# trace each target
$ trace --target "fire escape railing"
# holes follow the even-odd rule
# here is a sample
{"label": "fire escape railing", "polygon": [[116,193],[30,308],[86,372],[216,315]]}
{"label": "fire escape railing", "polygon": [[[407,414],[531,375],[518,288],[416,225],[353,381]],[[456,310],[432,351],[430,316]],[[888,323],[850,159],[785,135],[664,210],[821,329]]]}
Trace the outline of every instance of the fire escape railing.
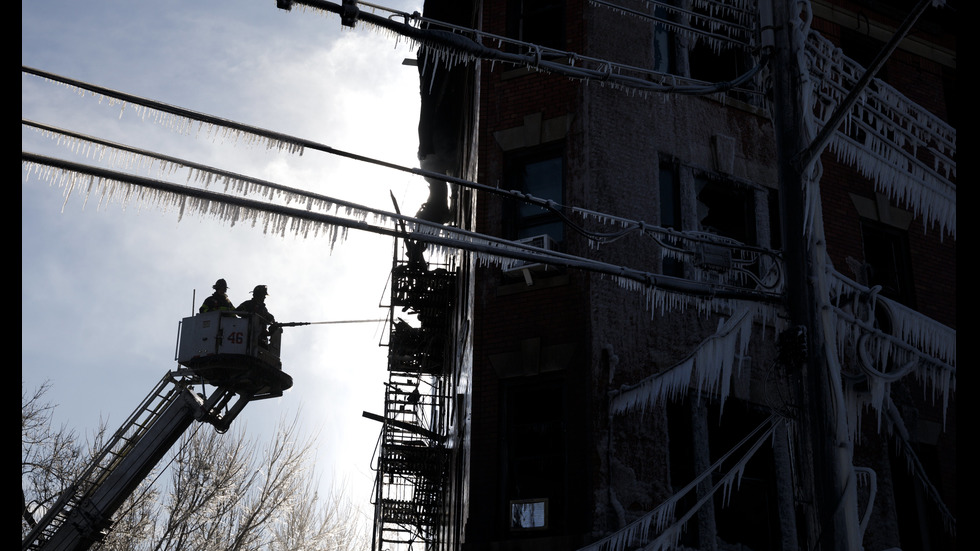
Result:
{"label": "fire escape railing", "polygon": [[[438,547],[439,530],[447,509],[447,500],[450,454],[445,446],[446,420],[451,393],[449,359],[451,318],[456,289],[456,274],[444,266],[432,267],[417,254],[408,259],[400,257],[397,242],[391,280],[388,346],[388,381],[386,385],[383,417],[377,417],[383,426],[374,468],[376,472],[374,499],[375,510],[372,543],[372,550],[433,549]],[[406,242],[407,251],[417,244]]]}

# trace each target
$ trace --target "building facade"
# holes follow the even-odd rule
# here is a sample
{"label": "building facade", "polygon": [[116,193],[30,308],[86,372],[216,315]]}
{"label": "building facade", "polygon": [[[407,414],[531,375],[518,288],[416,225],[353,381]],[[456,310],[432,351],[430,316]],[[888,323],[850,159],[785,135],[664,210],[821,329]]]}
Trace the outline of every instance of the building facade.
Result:
{"label": "building facade", "polygon": [[[903,22],[922,7],[909,1],[815,0],[785,6],[744,0],[489,0],[469,2],[429,0],[422,15],[419,62],[422,101],[419,156],[433,192],[418,216],[466,232],[465,246],[427,247],[421,276],[401,280],[453,295],[429,329],[438,332],[438,369],[397,366],[390,371],[417,386],[422,377],[434,378],[427,399],[385,398],[404,410],[422,402],[427,415],[406,420],[408,440],[391,443],[380,469],[374,548],[493,550],[642,549],[956,549],[956,482],[955,79],[954,3],[925,9],[908,32]],[[837,128],[790,177],[795,144],[820,141],[824,126]],[[398,474],[439,464],[386,502]],[[438,239],[407,239],[403,275],[413,246]],[[392,358],[404,352],[393,329]],[[862,83],[864,71],[878,64],[875,78]]]}

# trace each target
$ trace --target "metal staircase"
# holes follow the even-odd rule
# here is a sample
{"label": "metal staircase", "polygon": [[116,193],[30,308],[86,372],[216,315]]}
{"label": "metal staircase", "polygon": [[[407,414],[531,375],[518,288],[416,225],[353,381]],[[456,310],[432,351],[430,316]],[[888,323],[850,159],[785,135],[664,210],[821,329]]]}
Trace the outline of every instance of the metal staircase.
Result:
{"label": "metal staircase", "polygon": [[386,385],[383,416],[371,416],[384,423],[376,462],[375,513],[372,548],[377,550],[434,549],[438,546],[440,528],[445,516],[450,454],[445,446],[445,417],[450,396],[447,368],[447,345],[456,286],[456,274],[444,267],[433,268],[420,259],[399,259],[397,248],[392,272],[388,363],[389,379]]}

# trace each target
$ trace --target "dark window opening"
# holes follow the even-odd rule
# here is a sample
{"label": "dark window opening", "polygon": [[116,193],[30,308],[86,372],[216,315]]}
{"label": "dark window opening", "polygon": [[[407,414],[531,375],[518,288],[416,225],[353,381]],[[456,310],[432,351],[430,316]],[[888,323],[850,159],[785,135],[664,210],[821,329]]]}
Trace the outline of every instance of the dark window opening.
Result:
{"label": "dark window opening", "polygon": [[667,21],[671,20],[671,16],[662,5],[657,5],[654,9],[653,15],[656,21],[654,29],[653,43],[654,57],[653,70],[661,73],[676,74],[675,51],[675,46],[676,38],[675,33],[662,21]]}
{"label": "dark window opening", "polygon": [[[759,448],[745,466],[740,483],[732,485],[727,502],[721,490],[715,492],[712,499],[716,537],[730,544],[740,544],[752,549],[780,549],[781,539],[773,454],[768,442]],[[703,473],[695,471],[695,439],[708,438],[709,457],[704,459],[705,465],[711,465],[734,447],[765,420],[766,415],[748,409],[743,402],[731,399],[726,402],[723,416],[719,419],[719,407],[717,403],[709,405],[706,409],[707,435],[695,434],[691,408],[688,401],[667,404],[670,456],[670,478],[672,490],[677,492]],[[714,538],[694,517],[687,524],[679,542],[684,546],[698,548],[706,545],[704,540]],[[690,510],[698,502],[694,491],[678,500],[675,511],[678,516]],[[722,469],[708,478],[709,486],[714,485],[734,464],[737,458],[733,457],[722,464]],[[735,454],[739,459],[749,446],[743,444]]]}
{"label": "dark window opening", "polygon": [[565,50],[565,41],[564,2],[557,0],[509,0],[507,8],[507,36],[520,41],[558,50]]}
{"label": "dark window opening", "polygon": [[[552,200],[559,204],[563,203],[564,181],[564,161],[560,147],[549,147],[543,149],[509,156],[504,163],[508,189],[520,191],[539,199]],[[547,208],[514,199],[509,199],[505,223],[505,231],[511,238],[522,239],[544,234],[549,235],[555,243],[562,243],[564,236],[564,224],[559,213]]]}
{"label": "dark window opening", "polygon": [[718,53],[714,52],[709,46],[699,43],[696,47],[692,48],[689,54],[690,77],[695,79],[711,83],[727,82],[734,79],[747,69],[747,65],[741,52],[729,49]]}
{"label": "dark window opening", "polygon": [[[869,68],[876,57],[884,47],[885,43],[869,36],[867,34],[850,29],[842,28],[840,38],[840,46],[844,55],[859,64],[865,69]],[[876,77],[881,80],[887,82],[887,66],[883,65],[879,70]]]}
{"label": "dark window opening", "polygon": [[[688,71],[691,78],[710,83],[723,83],[732,81],[744,74],[756,63],[749,52],[748,44],[750,39],[740,28],[744,29],[747,22],[740,22],[734,19],[729,20],[730,25],[711,23],[719,17],[719,13],[695,6],[691,8],[694,13],[690,19],[690,25],[694,30],[704,32],[703,39],[697,41],[688,53]],[[761,101],[758,95],[736,90],[729,90],[726,95],[751,104],[757,104]],[[746,82],[740,87],[744,89],[752,89],[752,82]],[[708,41],[708,36],[713,37],[712,41]],[[730,40],[721,36],[730,36]]]}
{"label": "dark window opening", "polygon": [[757,245],[757,240],[754,192],[747,187],[728,182],[700,177],[696,178],[698,209],[698,214],[701,230],[733,239],[748,245]]}
{"label": "dark window opening", "polygon": [[881,285],[881,295],[894,300],[906,306],[914,308],[915,303],[908,238],[905,231],[882,223],[864,219],[861,223],[865,260],[868,266],[868,278],[869,286]]}
{"label": "dark window opening", "polygon": [[778,191],[770,189],[767,194],[768,198],[768,207],[770,238],[770,244],[769,248],[775,250],[782,250],[782,225],[781,216],[779,208],[779,200]]}
{"label": "dark window opening", "polygon": [[[755,195],[756,191],[752,188],[726,180],[715,180],[704,177],[696,177],[695,182],[697,193],[697,205],[700,231],[728,238],[742,244],[751,246],[758,245],[758,234]],[[738,246],[704,244],[698,253],[696,263],[710,271],[728,272],[733,268],[731,283],[744,288],[752,288],[756,286],[756,280],[762,276],[762,271],[768,271],[760,261],[755,253]]]}
{"label": "dark window opening", "polygon": [[[761,446],[746,464],[740,482],[733,485],[727,503],[722,492],[716,492],[714,496],[716,530],[719,539],[732,544],[738,543],[752,549],[778,549],[781,545],[781,535],[773,453],[772,448],[768,443]],[[766,415],[749,409],[740,401],[730,400],[725,403],[724,413],[719,420],[719,404],[709,404],[707,415],[711,462],[715,461],[728,452],[765,420]],[[714,474],[716,483],[727,470],[722,471]],[[743,445],[740,451],[748,447]]]}
{"label": "dark window opening", "polygon": [[[659,176],[660,222],[661,227],[681,230],[681,213],[680,184],[676,166],[672,164],[661,165]],[[663,259],[663,265],[662,270],[664,275],[679,277],[683,277],[684,271],[683,262],[675,258],[668,257]],[[667,238],[668,244],[677,246],[678,244]]]}
{"label": "dark window opening", "polygon": [[[500,509],[507,517],[507,537],[539,536],[544,532],[560,532],[564,531],[565,475],[566,454],[564,386],[559,382],[558,381],[515,385],[504,392],[502,445],[505,465],[503,483],[504,494]],[[530,515],[530,520],[515,519],[514,515],[521,513]]]}
{"label": "dark window opening", "polygon": [[[669,445],[670,479],[671,489],[675,493],[686,486],[699,474],[694,471],[693,456],[694,445],[690,406],[687,401],[669,401],[666,406],[669,436]],[[701,528],[698,522],[694,521],[688,523],[682,532],[678,543],[687,547],[696,548],[700,547]],[[690,510],[697,502],[697,495],[693,492],[689,492],[676,503],[675,511],[679,513]]]}

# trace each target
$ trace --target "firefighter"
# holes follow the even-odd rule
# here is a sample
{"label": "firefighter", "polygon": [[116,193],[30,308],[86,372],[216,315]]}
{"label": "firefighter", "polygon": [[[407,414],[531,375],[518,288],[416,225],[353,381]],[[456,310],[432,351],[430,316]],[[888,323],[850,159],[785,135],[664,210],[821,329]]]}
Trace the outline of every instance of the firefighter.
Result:
{"label": "firefighter", "polygon": [[213,286],[214,293],[205,299],[199,309],[200,314],[211,311],[229,311],[234,310],[234,305],[230,300],[226,294],[228,286],[224,279],[218,279]]}
{"label": "firefighter", "polygon": [[275,325],[275,318],[268,310],[265,304],[265,298],[268,294],[266,285],[257,285],[252,292],[252,298],[245,301],[238,306],[237,310],[251,314],[256,314],[261,318],[262,323],[258,338],[260,344],[267,347],[270,334],[270,325],[273,325],[271,331],[278,331],[282,329]]}

